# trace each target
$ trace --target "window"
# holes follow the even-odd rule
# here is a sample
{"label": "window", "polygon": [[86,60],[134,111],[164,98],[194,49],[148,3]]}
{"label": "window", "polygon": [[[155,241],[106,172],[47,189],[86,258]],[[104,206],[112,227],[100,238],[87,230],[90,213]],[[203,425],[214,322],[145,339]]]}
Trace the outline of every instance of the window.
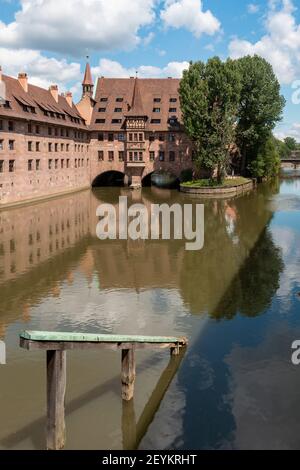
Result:
{"label": "window", "polygon": [[144,139],[143,140],[143,135],[141,132],[139,135],[139,140],[141,143]]}
{"label": "window", "polygon": [[125,141],[125,134],[121,133],[119,134],[118,135],[118,141]]}
{"label": "window", "polygon": [[69,137],[69,131],[70,130],[66,129],[66,137]]}
{"label": "window", "polygon": [[55,152],[58,152],[58,143],[55,143]]}
{"label": "window", "polygon": [[120,119],[112,119],[112,124],[121,124],[122,122],[122,120]]}
{"label": "window", "polygon": [[0,173],[3,173],[4,169],[4,160],[0,160]]}
{"label": "window", "polygon": [[61,143],[61,151],[64,152],[64,145],[65,144]]}
{"label": "window", "polygon": [[154,98],[153,102],[154,100],[154,103],[160,103],[161,102],[161,98],[160,98],[156,97],[158,98]]}
{"label": "window", "polygon": [[100,150],[99,152],[98,150],[98,161],[104,161],[104,151]]}
{"label": "window", "polygon": [[129,141],[132,142],[133,140],[133,134],[131,133],[129,133]]}
{"label": "window", "polygon": [[151,124],[160,124],[161,122],[161,120],[159,119],[151,119]]}
{"label": "window", "polygon": [[108,98],[106,97],[102,97],[100,100],[100,102],[107,102],[108,100]]}
{"label": "window", "polygon": [[61,169],[64,169],[64,161],[62,158],[61,163]]}
{"label": "window", "polygon": [[169,134],[168,137],[169,142],[175,142],[176,140],[175,135],[173,134]]}
{"label": "window", "polygon": [[139,152],[139,161],[141,161],[142,163],[143,159],[143,152]]}
{"label": "window", "polygon": [[28,143],[28,151],[32,151],[32,143],[30,140]]}
{"label": "window", "polygon": [[48,127],[48,135],[51,136],[52,134],[52,128],[50,127]]}
{"label": "window", "polygon": [[138,140],[138,134],[136,133],[134,133],[134,142],[137,142]]}
{"label": "window", "polygon": [[177,112],[177,108],[169,108],[169,113],[176,113]]}
{"label": "window", "polygon": [[171,97],[169,101],[171,102],[169,103],[176,103],[177,102],[177,98]]}
{"label": "window", "polygon": [[119,161],[123,162],[124,160],[124,151],[119,151]]}
{"label": "window", "polygon": [[170,151],[169,154],[169,160],[170,162],[174,162],[175,160],[175,153],[174,151]]}
{"label": "window", "polygon": [[8,129],[11,133],[14,129],[14,125],[13,121],[9,121],[8,124]]}
{"label": "window", "polygon": [[96,119],[95,123],[96,122],[98,124],[104,124],[105,123],[105,119]]}
{"label": "window", "polygon": [[9,172],[14,172],[15,168],[15,160],[9,160]]}
{"label": "window", "polygon": [[122,108],[116,108],[115,107],[114,112],[118,113],[122,112]]}
{"label": "window", "polygon": [[129,161],[133,161],[133,152],[129,152]]}
{"label": "window", "polygon": [[32,125],[30,122],[28,125],[28,133],[30,133],[31,135],[32,131]]}
{"label": "window", "polygon": [[70,159],[67,159],[66,162],[66,167],[69,168],[70,164]]}
{"label": "window", "polygon": [[3,128],[3,122],[4,121],[0,120],[0,130],[3,130],[4,126]]}
{"label": "window", "polygon": [[57,135],[58,137],[58,128],[55,128],[54,132],[56,137]]}
{"label": "window", "polygon": [[116,102],[123,102],[123,98],[121,97],[117,97],[116,100]]}
{"label": "window", "polygon": [[165,152],[164,151],[160,151],[159,154],[159,161],[161,161],[161,162],[165,160]]}
{"label": "window", "polygon": [[153,109],[153,113],[160,113],[161,109],[162,108],[154,107]]}
{"label": "window", "polygon": [[4,142],[2,138],[0,141],[0,151],[4,150]]}
{"label": "window", "polygon": [[66,144],[66,151],[69,152],[69,144]]}
{"label": "window", "polygon": [[36,127],[36,134],[40,134],[40,127],[38,124]]}
{"label": "window", "polygon": [[28,161],[28,171],[32,171],[33,167],[33,160],[31,159],[29,160]]}
{"label": "window", "polygon": [[58,169],[58,159],[55,159],[55,169]]}
{"label": "window", "polygon": [[77,159],[75,159],[75,168],[77,168]]}
{"label": "window", "polygon": [[104,134],[102,133],[98,133],[98,141],[104,141]]}
{"label": "window", "polygon": [[51,170],[52,168],[52,159],[49,159],[48,162],[48,169]]}
{"label": "window", "polygon": [[62,127],[60,133],[61,137],[64,137],[64,130]]}
{"label": "window", "polygon": [[106,108],[102,107],[101,106],[98,110],[98,112],[105,113],[106,112]]}
{"label": "window", "polygon": [[109,151],[108,153],[109,161],[114,161],[114,151]]}
{"label": "window", "polygon": [[164,137],[163,133],[162,135],[161,133],[159,136],[159,141],[162,142],[165,140]]}
{"label": "window", "polygon": [[48,152],[52,152],[52,143],[48,143]]}
{"label": "window", "polygon": [[36,152],[39,152],[40,150],[40,142],[36,142]]}
{"label": "window", "polygon": [[150,134],[149,136],[149,140],[150,142],[154,142],[155,140],[155,135],[154,134]]}
{"label": "window", "polygon": [[14,150],[14,140],[9,140],[9,150]]}
{"label": "window", "polygon": [[108,141],[112,142],[113,140],[114,142],[114,134],[113,133],[109,133],[108,136]]}
{"label": "window", "polygon": [[155,152],[154,151],[150,151],[150,161],[154,161],[155,159]]}
{"label": "window", "polygon": [[169,124],[172,125],[177,125],[178,123],[177,117],[173,117],[169,119]]}
{"label": "window", "polygon": [[36,162],[36,170],[39,171],[40,169],[40,159],[37,159]]}

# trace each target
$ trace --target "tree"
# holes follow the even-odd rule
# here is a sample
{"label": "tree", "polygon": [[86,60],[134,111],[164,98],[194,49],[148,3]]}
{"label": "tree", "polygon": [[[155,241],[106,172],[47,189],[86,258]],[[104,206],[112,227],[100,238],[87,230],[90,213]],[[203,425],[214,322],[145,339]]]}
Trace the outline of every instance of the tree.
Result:
{"label": "tree", "polygon": [[276,144],[276,140],[271,134],[268,139],[260,146],[257,156],[249,165],[249,169],[252,175],[258,178],[269,177],[275,176],[278,172],[280,168],[280,155]]}
{"label": "tree", "polygon": [[212,170],[217,167],[217,177],[219,183],[223,181],[230,158],[230,147],[234,140],[235,124],[237,117],[241,87],[239,70],[235,61],[229,59],[223,63],[218,57],[214,57],[205,64],[201,62],[191,63],[189,69],[184,72],[180,85],[180,98],[184,124],[187,133],[195,144],[197,163]]}
{"label": "tree", "polygon": [[297,150],[297,142],[294,138],[290,137],[286,137],[284,140],[284,142],[287,147],[290,151],[294,151]]}
{"label": "tree", "polygon": [[[262,147],[270,138],[271,133],[276,125],[282,119],[282,112],[285,105],[285,99],[280,93],[280,85],[271,65],[264,59],[256,55],[253,57],[247,56],[238,60],[242,83],[236,135],[237,143],[241,153],[241,173],[245,173],[247,169],[252,169],[261,165],[261,162],[253,163],[256,159],[259,151]],[[260,160],[264,160],[264,156],[260,153]],[[265,163],[261,166],[266,167]]]}

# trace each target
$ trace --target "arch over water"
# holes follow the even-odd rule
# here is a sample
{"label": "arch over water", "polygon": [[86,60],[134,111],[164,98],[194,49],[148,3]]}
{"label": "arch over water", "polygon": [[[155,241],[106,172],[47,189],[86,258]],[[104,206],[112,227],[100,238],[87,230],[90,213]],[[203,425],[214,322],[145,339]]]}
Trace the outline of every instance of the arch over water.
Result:
{"label": "arch over water", "polygon": [[125,184],[125,175],[123,172],[112,170],[108,171],[106,171],[100,174],[93,180],[92,185],[93,188],[98,187],[103,187],[112,186],[123,187]]}

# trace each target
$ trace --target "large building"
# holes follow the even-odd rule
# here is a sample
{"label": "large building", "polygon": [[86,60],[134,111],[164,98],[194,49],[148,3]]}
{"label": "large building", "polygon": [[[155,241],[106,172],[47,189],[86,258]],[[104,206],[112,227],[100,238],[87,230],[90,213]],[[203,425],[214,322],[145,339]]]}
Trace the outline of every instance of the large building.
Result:
{"label": "large building", "polygon": [[0,206],[51,196],[100,184],[107,175],[119,175],[128,185],[139,186],[155,171],[165,170],[177,176],[184,170],[192,167],[192,146],[185,134],[183,129],[178,90],[180,80],[171,78],[163,79],[141,79],[134,77],[127,79],[113,79],[99,78],[95,92],[89,63],[87,64],[83,84],[82,98],[78,104],[74,105],[71,93],[59,94],[58,87],[53,85],[48,90],[29,84],[27,75],[21,72],[17,79],[4,75],[0,69],[0,83],[5,90],[4,100],[0,103]]}

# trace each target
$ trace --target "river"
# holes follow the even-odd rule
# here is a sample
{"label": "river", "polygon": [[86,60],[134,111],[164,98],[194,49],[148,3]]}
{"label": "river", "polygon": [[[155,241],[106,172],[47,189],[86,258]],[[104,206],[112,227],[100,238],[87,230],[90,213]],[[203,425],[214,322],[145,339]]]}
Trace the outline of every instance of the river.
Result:
{"label": "river", "polygon": [[19,334],[23,329],[157,335],[186,335],[189,339],[189,346],[184,356],[171,361],[167,352],[138,352],[137,357],[137,376],[134,402],[122,404],[120,388],[120,354],[107,351],[68,351],[66,411],[67,449],[221,449],[300,448],[300,432],[300,369],[291,364],[291,343],[300,337],[300,174],[289,174],[283,178],[261,186],[255,191],[237,198],[205,201],[205,247],[197,252],[186,251],[184,241],[100,241],[96,236],[96,208],[101,202],[117,204],[119,195],[127,195],[131,202],[197,204],[199,200],[172,190],[149,188],[132,192],[124,188],[99,188],[25,206],[0,211],[0,339],[7,347],[6,365],[0,365],[0,449],[43,449],[45,445],[46,364],[44,352],[27,352],[19,347]]}

